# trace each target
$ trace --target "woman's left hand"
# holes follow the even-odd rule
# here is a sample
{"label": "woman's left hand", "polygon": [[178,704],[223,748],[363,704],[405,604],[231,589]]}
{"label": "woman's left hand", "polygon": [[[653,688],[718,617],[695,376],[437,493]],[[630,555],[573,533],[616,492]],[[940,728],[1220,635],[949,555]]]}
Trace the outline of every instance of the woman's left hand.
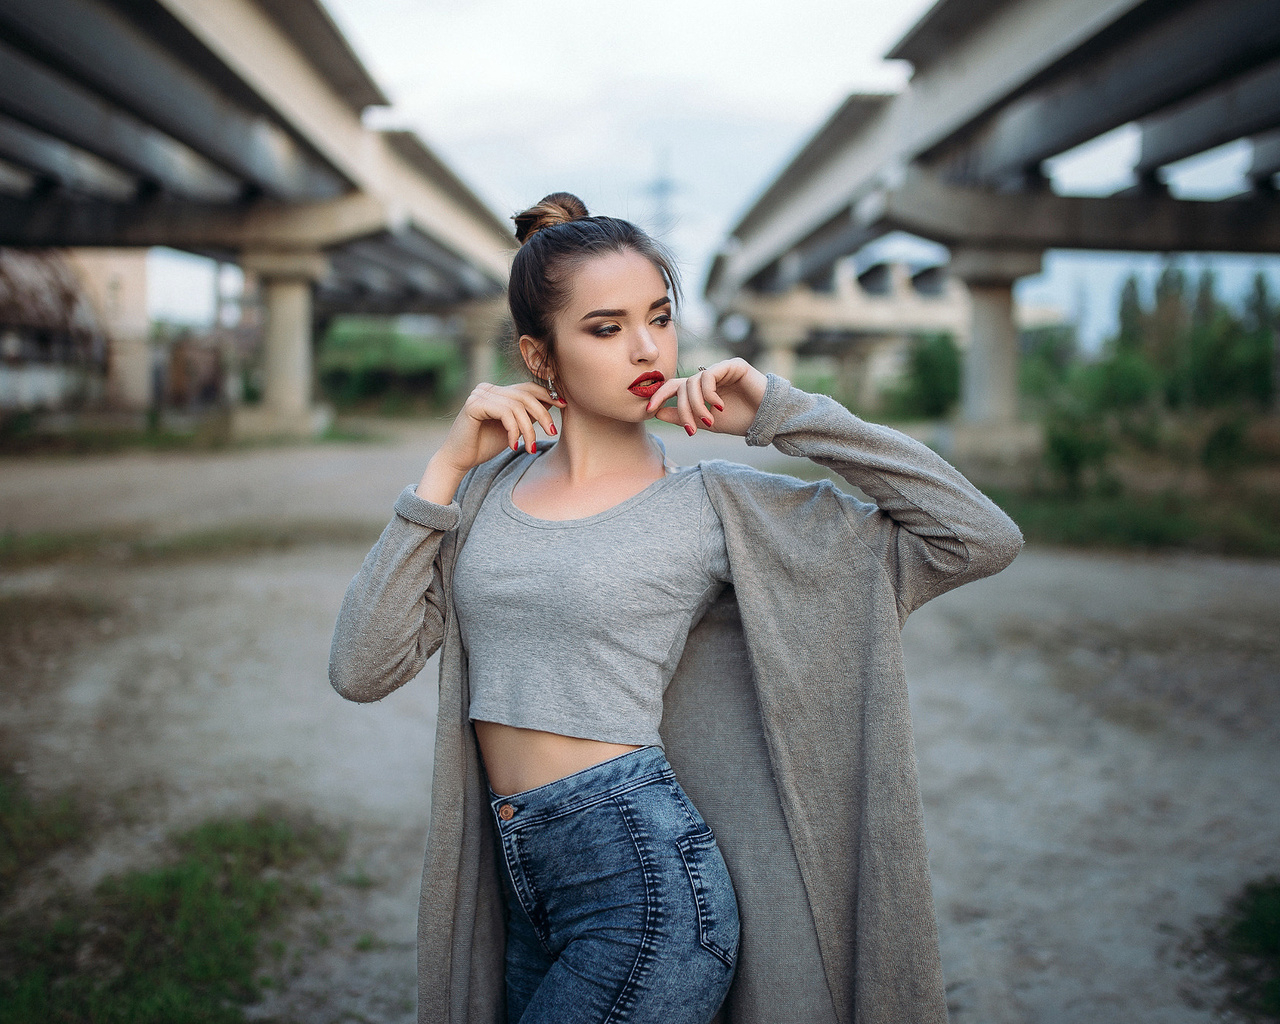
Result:
{"label": "woman's left hand", "polygon": [[[766,376],[743,359],[735,358],[719,362],[688,377],[668,379],[650,399],[647,409],[662,421],[682,425],[690,437],[701,427],[721,433],[745,435],[755,417],[764,396],[767,382]],[[677,405],[672,408],[661,408],[673,396]]]}

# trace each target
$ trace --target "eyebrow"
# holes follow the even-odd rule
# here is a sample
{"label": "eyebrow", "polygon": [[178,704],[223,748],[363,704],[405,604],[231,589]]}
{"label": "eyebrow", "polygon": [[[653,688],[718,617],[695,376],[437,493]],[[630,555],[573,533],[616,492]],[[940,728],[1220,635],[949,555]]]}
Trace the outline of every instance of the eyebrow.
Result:
{"label": "eyebrow", "polygon": [[[602,309],[592,311],[584,315],[580,320],[580,322],[593,318],[600,317],[620,317],[625,316],[627,311],[623,309]],[[665,305],[670,305],[671,301],[670,297],[665,295],[650,304],[649,311],[655,310]]]}

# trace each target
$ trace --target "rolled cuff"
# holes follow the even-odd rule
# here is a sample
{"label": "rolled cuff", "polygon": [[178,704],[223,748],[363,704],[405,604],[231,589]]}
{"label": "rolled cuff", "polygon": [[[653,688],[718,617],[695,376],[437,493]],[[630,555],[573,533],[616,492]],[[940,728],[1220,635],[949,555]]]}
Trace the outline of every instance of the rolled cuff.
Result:
{"label": "rolled cuff", "polygon": [[771,444],[786,415],[787,399],[792,389],[791,382],[770,372],[767,376],[767,384],[765,394],[754,418],[745,436],[746,444],[761,447]]}
{"label": "rolled cuff", "polygon": [[460,507],[456,500],[445,506],[424,500],[415,493],[415,485],[407,485],[395,502],[394,510],[397,515],[409,521],[433,530],[446,531],[453,530],[458,525],[461,515]]}

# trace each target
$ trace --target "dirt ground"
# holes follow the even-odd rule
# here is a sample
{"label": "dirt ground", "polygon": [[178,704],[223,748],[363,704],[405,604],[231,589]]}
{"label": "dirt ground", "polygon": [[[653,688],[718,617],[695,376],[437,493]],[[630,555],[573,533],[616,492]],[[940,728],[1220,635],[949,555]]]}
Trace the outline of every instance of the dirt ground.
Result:
{"label": "dirt ground", "polygon": [[[1016,1022],[1194,1022],[1214,1019],[1196,977],[1180,964],[1180,943],[1246,881],[1280,868],[1280,564],[1185,556],[1122,556],[1030,549],[1003,574],[938,599],[915,614],[904,631],[944,959],[956,1024]],[[325,683],[328,642],[337,605],[366,545],[333,541],[273,552],[142,561],[99,555],[0,572],[0,595],[31,614],[17,645],[0,656],[0,755],[16,763],[36,793],[78,789],[94,809],[96,830],[89,846],[57,855],[56,872],[78,887],[157,856],[167,832],[218,813],[275,805],[308,812],[350,832],[348,862],[326,885],[326,901],[297,925],[304,937],[287,982],[253,1012],[307,1022],[413,1020],[416,893],[429,804],[434,668],[377,706],[347,705]],[[172,534],[245,523],[352,523],[375,531],[400,487],[415,479],[440,430],[437,424],[403,426],[384,444],[334,444],[220,453],[0,461],[0,530],[22,534],[127,530]],[[728,455],[780,467],[786,460],[731,439],[664,436],[677,461]]]}

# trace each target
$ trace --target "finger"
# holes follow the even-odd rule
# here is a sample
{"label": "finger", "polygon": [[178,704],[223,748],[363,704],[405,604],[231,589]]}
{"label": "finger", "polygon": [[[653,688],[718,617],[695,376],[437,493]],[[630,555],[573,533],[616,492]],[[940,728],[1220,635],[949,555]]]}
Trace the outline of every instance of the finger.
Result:
{"label": "finger", "polygon": [[704,379],[714,379],[710,371],[700,369],[690,380],[688,389],[691,408],[692,413],[700,420],[705,427],[710,428],[714,426],[714,422],[706,405]]}
{"label": "finger", "polygon": [[689,436],[693,436],[697,432],[693,420],[693,414],[690,402],[689,389],[689,379],[685,378],[678,389],[676,395],[678,412],[680,417],[679,421]]}
{"label": "finger", "polygon": [[647,410],[651,413],[660,408],[663,404],[677,393],[681,383],[681,378],[673,378],[664,382],[658,390],[651,396],[647,405]]}
{"label": "finger", "polygon": [[524,408],[533,421],[541,425],[548,435],[556,436],[557,430],[548,409],[541,398],[535,394],[526,394],[521,396]]}
{"label": "finger", "polygon": [[658,410],[654,414],[655,418],[671,424],[680,424],[680,416],[677,409],[666,407]]}
{"label": "finger", "polygon": [[517,386],[523,393],[532,394],[536,400],[546,405],[554,405],[560,408],[568,404],[562,396],[553,398],[546,387],[535,382],[526,382]]}
{"label": "finger", "polygon": [[717,389],[718,382],[713,370],[700,372],[700,386],[703,399],[719,411],[724,412],[724,406]]}
{"label": "finger", "polygon": [[532,454],[536,454],[536,435],[533,422],[523,405],[517,405],[513,407],[513,414],[519,426],[520,434],[525,443],[526,450]]}
{"label": "finger", "polygon": [[508,408],[501,411],[500,415],[497,417],[506,429],[508,446],[514,451],[518,450],[521,433],[520,426],[513,409]]}

